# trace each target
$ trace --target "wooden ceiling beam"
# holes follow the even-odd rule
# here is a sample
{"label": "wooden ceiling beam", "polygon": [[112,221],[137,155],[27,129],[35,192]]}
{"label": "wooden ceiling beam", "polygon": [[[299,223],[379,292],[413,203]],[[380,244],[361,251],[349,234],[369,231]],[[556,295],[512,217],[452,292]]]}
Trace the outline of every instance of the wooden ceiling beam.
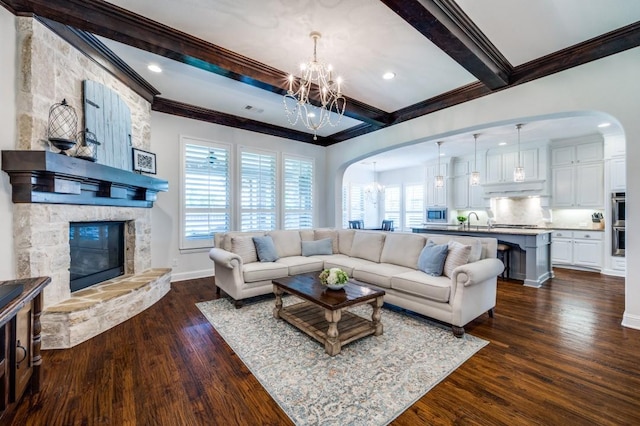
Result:
{"label": "wooden ceiling beam", "polygon": [[[7,8],[17,14],[34,14],[159,55],[266,90],[283,95],[286,93],[288,73],[210,43],[101,0],[0,0]],[[354,99],[346,97],[345,115],[357,120],[378,126],[386,125],[392,119],[389,113]]]}
{"label": "wooden ceiling beam", "polygon": [[327,146],[333,143],[329,138],[318,136],[316,141],[313,140],[313,135],[308,133],[298,131],[250,119],[237,116],[160,97],[156,97],[152,104],[152,110],[183,117],[250,131],[312,144],[322,146]]}
{"label": "wooden ceiling beam", "polygon": [[497,89],[508,85],[512,67],[503,56],[453,0],[380,0],[387,6],[458,63],[485,85],[491,89]]}

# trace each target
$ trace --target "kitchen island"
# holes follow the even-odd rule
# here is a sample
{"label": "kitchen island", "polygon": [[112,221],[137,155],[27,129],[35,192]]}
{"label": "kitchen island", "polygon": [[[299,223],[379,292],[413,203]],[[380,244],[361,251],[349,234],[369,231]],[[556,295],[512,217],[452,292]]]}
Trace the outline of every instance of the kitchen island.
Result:
{"label": "kitchen island", "polygon": [[551,229],[540,228],[526,229],[502,228],[490,228],[479,226],[464,227],[458,226],[428,226],[412,228],[412,232],[417,233],[446,234],[453,234],[478,237],[496,238],[499,243],[503,243],[511,247],[509,278],[523,280],[525,286],[540,287],[547,280],[553,277],[553,272],[551,264]]}

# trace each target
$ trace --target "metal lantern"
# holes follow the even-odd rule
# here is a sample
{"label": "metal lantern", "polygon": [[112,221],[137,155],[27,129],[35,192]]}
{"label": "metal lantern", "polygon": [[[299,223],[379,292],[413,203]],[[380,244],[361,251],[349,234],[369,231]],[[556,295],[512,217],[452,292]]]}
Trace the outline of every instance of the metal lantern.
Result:
{"label": "metal lantern", "polygon": [[76,138],[78,145],[75,155],[75,157],[94,162],[98,161],[97,160],[97,146],[101,144],[97,140],[96,135],[87,128],[84,130],[77,133]]}
{"label": "metal lantern", "polygon": [[65,98],[61,102],[53,105],[49,111],[48,132],[47,137],[50,143],[59,150],[61,154],[66,155],[65,151],[71,149],[76,143],[77,122],[78,120],[75,109],[66,102]]}

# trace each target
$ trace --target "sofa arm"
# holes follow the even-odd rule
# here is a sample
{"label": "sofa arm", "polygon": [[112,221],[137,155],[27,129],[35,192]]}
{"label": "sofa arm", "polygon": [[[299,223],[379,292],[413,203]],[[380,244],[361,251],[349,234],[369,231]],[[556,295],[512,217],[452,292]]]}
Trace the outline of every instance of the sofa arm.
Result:
{"label": "sofa arm", "polygon": [[242,268],[242,258],[238,255],[234,253],[215,247],[210,250],[209,255],[210,259],[213,260],[216,266],[222,266],[229,269]]}
{"label": "sofa arm", "polygon": [[452,282],[459,282],[465,286],[469,286],[486,281],[487,280],[496,277],[503,272],[504,267],[503,263],[497,258],[487,258],[474,262],[459,266],[453,271]]}

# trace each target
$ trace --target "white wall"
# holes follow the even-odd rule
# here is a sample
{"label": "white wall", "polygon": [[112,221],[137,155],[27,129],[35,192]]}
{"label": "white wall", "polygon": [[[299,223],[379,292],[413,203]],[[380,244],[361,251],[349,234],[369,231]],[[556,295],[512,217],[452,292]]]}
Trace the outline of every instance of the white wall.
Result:
{"label": "white wall", "polygon": [[[633,159],[640,159],[640,122],[638,118],[638,96],[640,92],[640,80],[637,75],[640,64],[640,48],[636,48],[506,90],[449,108],[385,129],[331,146],[327,150],[328,175],[337,175],[334,185],[330,185],[326,208],[327,215],[334,214],[336,224],[338,217],[340,197],[335,191],[341,184],[340,175],[349,164],[367,157],[373,153],[379,153],[397,146],[427,139],[434,140],[462,131],[469,132],[489,124],[525,122],[534,117],[559,115],[577,111],[598,111],[610,114],[618,120],[625,132],[627,164],[634,164]],[[640,262],[627,262],[626,277],[626,308],[623,321],[624,325],[640,329]],[[633,230],[640,226],[640,167],[627,167],[627,235],[637,235]],[[640,256],[640,243],[632,238],[627,238],[626,254],[627,260]]]}
{"label": "white wall", "polygon": [[317,226],[325,226],[327,221],[322,207],[326,196],[324,189],[328,180],[325,174],[325,148],[305,143],[293,142],[289,140],[257,133],[156,112],[152,112],[151,121],[151,151],[157,154],[157,177],[169,181],[169,192],[160,193],[152,211],[152,267],[173,267],[172,280],[176,281],[213,275],[213,263],[208,257],[208,250],[181,252],[179,248],[180,235],[180,135],[232,144],[235,150],[240,145],[315,158],[316,178],[316,216],[318,220]]}
{"label": "white wall", "polygon": [[[15,72],[17,65],[15,16],[0,6],[0,63],[2,67],[0,74],[0,126],[0,150],[15,150],[16,128],[16,76]],[[8,175],[0,171],[0,240],[0,280],[16,279],[15,260],[13,248],[13,220],[11,196],[11,188]]]}

